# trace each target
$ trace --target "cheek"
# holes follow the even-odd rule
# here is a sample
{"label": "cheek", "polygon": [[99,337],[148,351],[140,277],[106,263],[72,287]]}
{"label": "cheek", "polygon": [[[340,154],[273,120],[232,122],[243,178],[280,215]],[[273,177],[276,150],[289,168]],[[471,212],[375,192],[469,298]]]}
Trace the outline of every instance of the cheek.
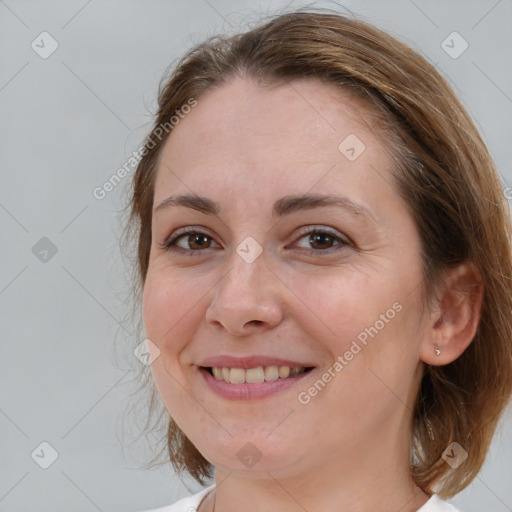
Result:
{"label": "cheek", "polygon": [[396,390],[406,386],[416,366],[419,352],[418,312],[417,293],[411,294],[409,282],[418,277],[415,273],[405,277],[392,267],[379,274],[345,268],[336,273],[311,275],[295,277],[295,290],[302,301],[291,315],[301,323],[301,329],[316,340],[332,360],[340,362],[332,371],[336,376],[334,386],[349,387],[353,392],[350,402],[356,404],[355,413],[360,399],[370,403],[381,400],[383,395],[392,395],[386,385]]}
{"label": "cheek", "polygon": [[144,291],[142,312],[146,337],[152,340],[159,348],[163,355],[179,353],[181,349],[185,346],[188,339],[186,335],[187,330],[194,328],[194,323],[197,319],[197,315],[202,305],[200,300],[204,295],[204,285],[192,278],[188,278],[166,270],[150,269],[147,276]]}
{"label": "cheek", "polygon": [[298,272],[292,279],[294,293],[301,299],[296,304],[298,309],[291,313],[294,319],[302,323],[303,330],[320,342],[335,357],[350,349],[351,342],[358,339],[363,342],[369,336],[366,330],[378,322],[379,332],[384,326],[380,315],[385,314],[386,328],[396,315],[396,310],[392,307],[400,293],[388,281],[384,282],[381,276],[347,266],[336,269],[329,268],[328,272],[321,272],[302,274]]}
{"label": "cheek", "polygon": [[193,286],[189,279],[186,281],[167,269],[162,269],[155,265],[148,270],[144,288],[142,310],[145,334],[158,348],[160,352],[157,358],[152,363],[150,368],[156,388],[168,412],[181,427],[186,426],[187,416],[192,409],[194,418],[201,413],[200,407],[195,411],[195,401],[190,399],[191,395],[184,390],[186,386],[186,378],[180,359],[180,355],[193,335],[193,331],[197,326],[193,323],[200,321],[197,317],[200,306],[200,300],[205,291]]}

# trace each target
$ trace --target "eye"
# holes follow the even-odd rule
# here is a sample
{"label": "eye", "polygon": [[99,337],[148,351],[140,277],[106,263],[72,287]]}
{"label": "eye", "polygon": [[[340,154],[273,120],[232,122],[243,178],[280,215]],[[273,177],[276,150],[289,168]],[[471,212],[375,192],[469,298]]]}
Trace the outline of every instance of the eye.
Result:
{"label": "eye", "polygon": [[[303,232],[298,240],[305,240],[309,247],[299,247],[300,250],[308,253],[323,254],[329,254],[332,252],[342,250],[348,246],[353,247],[352,243],[347,237],[335,233],[335,232],[325,228],[315,227]],[[199,255],[203,250],[212,248],[211,245],[213,238],[207,234],[196,229],[180,229],[159,246],[163,250]]]}
{"label": "eye", "polygon": [[298,240],[302,240],[305,239],[309,247],[305,247],[304,250],[309,253],[314,253],[319,254],[342,250],[348,246],[353,246],[350,240],[346,237],[338,235],[334,232],[325,228],[316,228],[312,229],[310,228],[307,232],[303,233]]}
{"label": "eye", "polygon": [[199,252],[202,250],[211,248],[210,245],[213,240],[210,236],[203,232],[193,229],[188,229],[184,230],[180,230],[167,239],[160,247],[163,250],[187,253]]}

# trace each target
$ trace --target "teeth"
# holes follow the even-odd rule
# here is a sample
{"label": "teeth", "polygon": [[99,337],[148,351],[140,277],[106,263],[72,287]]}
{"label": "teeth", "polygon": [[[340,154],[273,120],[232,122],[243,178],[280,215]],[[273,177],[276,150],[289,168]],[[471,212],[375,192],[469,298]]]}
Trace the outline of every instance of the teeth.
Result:
{"label": "teeth", "polygon": [[274,381],[280,378],[285,379],[299,374],[305,371],[304,367],[273,366],[264,367],[260,366],[255,368],[245,369],[240,368],[214,367],[212,369],[213,376],[218,380],[223,380],[232,383],[260,383],[266,381]]}
{"label": "teeth", "polygon": [[285,379],[283,378],[287,378],[290,374],[290,367],[286,366],[282,366],[280,367],[279,368],[279,377]]}
{"label": "teeth", "polygon": [[264,382],[265,378],[264,370],[261,366],[256,368],[248,369],[245,372],[245,382],[250,383],[259,383]]}
{"label": "teeth", "polygon": [[279,377],[279,370],[278,366],[269,366],[265,368],[264,375],[264,379],[267,381],[273,381],[278,379]]}
{"label": "teeth", "polygon": [[244,369],[236,368],[232,368],[230,369],[229,378],[229,382],[234,383],[245,383],[245,381],[246,373]]}

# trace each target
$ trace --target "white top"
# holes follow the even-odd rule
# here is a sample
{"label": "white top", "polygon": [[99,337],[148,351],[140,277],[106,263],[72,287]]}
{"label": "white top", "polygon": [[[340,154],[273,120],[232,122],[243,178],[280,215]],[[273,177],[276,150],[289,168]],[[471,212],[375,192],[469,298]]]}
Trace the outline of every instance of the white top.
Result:
{"label": "white top", "polygon": [[[183,498],[171,505],[145,511],[146,512],[196,512],[201,502],[211,490],[215,489],[215,484],[212,485],[204,489],[193,495]],[[430,498],[417,512],[461,512],[450,504],[440,498],[434,493]]]}

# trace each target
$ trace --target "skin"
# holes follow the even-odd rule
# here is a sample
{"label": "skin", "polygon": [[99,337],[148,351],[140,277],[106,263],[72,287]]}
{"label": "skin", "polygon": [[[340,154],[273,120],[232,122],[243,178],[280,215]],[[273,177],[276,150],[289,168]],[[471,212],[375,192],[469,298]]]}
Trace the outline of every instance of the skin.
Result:
{"label": "skin", "polygon": [[[419,236],[414,221],[393,183],[386,146],[361,119],[370,120],[363,104],[346,92],[310,78],[289,83],[265,87],[248,78],[237,78],[198,97],[198,105],[175,127],[161,154],[155,185],[154,206],[171,195],[193,193],[220,203],[219,217],[180,206],[169,207],[153,213],[151,254],[144,292],[143,312],[146,335],[161,352],[151,366],[155,384],[169,413],[206,459],[215,466],[216,493],[204,500],[199,509],[219,512],[268,510],[321,512],[343,511],[417,511],[429,497],[416,486],[408,473],[412,410],[424,364],[447,364],[459,356],[471,341],[477,325],[479,304],[460,299],[463,288],[475,283],[475,270],[462,266],[443,282],[433,307],[420,308],[423,291]],[[202,360],[219,354],[276,356],[313,363],[316,368],[297,385],[267,398],[231,401],[212,393],[197,370]],[[323,389],[306,404],[298,402],[298,393],[309,389],[361,333],[397,302],[402,308]],[[343,195],[370,210],[371,218],[334,206],[297,211],[279,219],[272,217],[272,204],[281,197],[305,192]],[[194,245],[185,235],[177,244],[189,252],[177,253],[161,247],[178,228],[190,226],[210,237]],[[350,134],[354,134],[367,146],[357,159],[350,162],[337,147]],[[235,249],[248,235],[256,239],[264,252],[250,264]],[[250,468],[244,465],[236,453],[249,442],[257,448],[262,458]],[[312,241],[304,228],[332,229],[336,238]],[[434,356],[435,344],[441,348],[441,356]]]}

